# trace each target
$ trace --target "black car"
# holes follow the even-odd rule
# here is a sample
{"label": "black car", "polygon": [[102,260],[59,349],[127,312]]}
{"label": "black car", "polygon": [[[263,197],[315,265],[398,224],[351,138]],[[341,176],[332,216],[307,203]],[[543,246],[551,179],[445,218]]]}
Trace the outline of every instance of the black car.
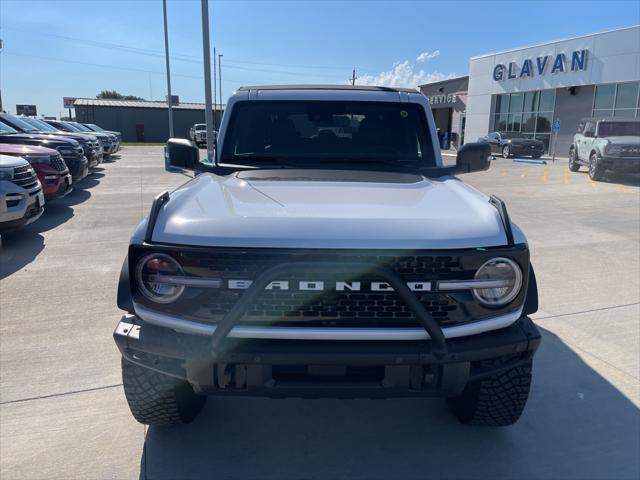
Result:
{"label": "black car", "polygon": [[116,137],[117,141],[118,151],[120,147],[120,143],[122,142],[122,136],[121,132],[115,131],[110,131],[106,130],[99,126],[95,124],[89,123],[85,123],[81,125],[83,125],[91,130],[91,131],[96,132],[106,133],[114,135]]}
{"label": "black car", "polygon": [[65,132],[91,134],[98,138],[103,149],[104,153],[104,158],[108,158],[114,151],[116,140],[115,136],[110,134],[98,132],[94,132],[85,128],[87,127],[80,128],[76,122],[49,120],[45,120],[45,122],[54,127]]}
{"label": "black car", "polygon": [[62,132],[37,119],[28,117],[20,117],[8,114],[0,114],[0,121],[15,129],[20,133],[44,135],[48,136],[69,138],[79,142],[88,161],[89,168],[93,168],[102,162],[103,153],[99,143],[95,136],[76,133]]}
{"label": "black car", "polygon": [[530,156],[533,158],[540,158],[544,153],[545,145],[542,141],[526,138],[523,134],[516,132],[492,132],[478,139],[479,142],[488,143],[491,147],[492,152],[501,154],[503,158],[508,158],[516,156]]}
{"label": "black car", "polygon": [[57,150],[62,156],[71,173],[74,184],[86,177],[89,170],[87,158],[84,155],[81,145],[76,141],[72,139],[63,137],[56,137],[52,135],[31,134],[21,133],[8,125],[0,121],[0,143],[28,145],[37,145]]}

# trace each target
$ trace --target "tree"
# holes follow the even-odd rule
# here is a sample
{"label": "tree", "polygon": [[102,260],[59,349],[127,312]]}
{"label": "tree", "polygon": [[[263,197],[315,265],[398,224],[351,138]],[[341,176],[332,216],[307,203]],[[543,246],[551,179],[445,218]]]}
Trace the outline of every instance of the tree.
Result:
{"label": "tree", "polygon": [[143,100],[145,99],[137,96],[129,95],[123,95],[118,92],[114,90],[104,90],[97,94],[95,98],[102,99],[107,99],[130,100]]}

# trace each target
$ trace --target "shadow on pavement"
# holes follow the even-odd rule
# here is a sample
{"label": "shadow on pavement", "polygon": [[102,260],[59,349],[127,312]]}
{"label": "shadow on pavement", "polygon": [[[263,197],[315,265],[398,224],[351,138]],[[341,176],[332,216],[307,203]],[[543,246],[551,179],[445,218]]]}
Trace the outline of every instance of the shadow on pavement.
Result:
{"label": "shadow on pavement", "polygon": [[[605,172],[603,178],[599,182],[605,183],[618,184],[628,186],[633,186],[637,187],[640,186],[640,174],[626,174],[610,172]],[[588,175],[588,172],[581,169],[579,173],[583,174]]]}
{"label": "shadow on pavement", "polygon": [[20,229],[2,234],[2,246],[0,250],[0,279],[3,279],[20,270],[33,261],[44,250],[44,239],[41,234],[64,224],[74,216],[73,206],[88,200],[91,196],[91,192],[81,189],[76,186],[73,191],[65,197],[47,201],[42,215],[37,221]]}
{"label": "shadow on pavement", "polygon": [[571,349],[552,333],[543,330],[543,342],[534,364],[534,382],[530,399],[524,414],[516,425],[502,429],[469,427],[458,424],[441,399],[345,400],[276,400],[252,398],[209,398],[205,409],[193,424],[179,427],[148,429],[139,478],[317,478],[324,479],[353,478],[401,479],[414,478],[640,478],[640,416],[638,408],[619,391],[580,359]]}

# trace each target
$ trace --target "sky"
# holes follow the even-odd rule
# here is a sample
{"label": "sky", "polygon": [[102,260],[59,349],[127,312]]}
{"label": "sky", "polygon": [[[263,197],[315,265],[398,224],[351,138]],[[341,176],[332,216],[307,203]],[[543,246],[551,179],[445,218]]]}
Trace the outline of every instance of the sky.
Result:
{"label": "sky", "polygon": [[[469,57],[591,33],[640,24],[640,1],[463,1],[275,1],[209,0],[211,45],[222,56],[222,97],[226,99],[238,86],[256,84],[324,83],[347,84],[355,67],[357,83],[412,87],[422,84],[468,73]],[[160,101],[166,94],[162,0],[90,0],[62,1],[0,0],[0,36],[4,46],[0,54],[0,88],[4,110],[14,114],[16,104],[36,104],[39,115],[63,115],[62,96],[93,98],[103,89]],[[169,0],[167,6],[172,92],[183,102],[204,102],[200,0]]]}

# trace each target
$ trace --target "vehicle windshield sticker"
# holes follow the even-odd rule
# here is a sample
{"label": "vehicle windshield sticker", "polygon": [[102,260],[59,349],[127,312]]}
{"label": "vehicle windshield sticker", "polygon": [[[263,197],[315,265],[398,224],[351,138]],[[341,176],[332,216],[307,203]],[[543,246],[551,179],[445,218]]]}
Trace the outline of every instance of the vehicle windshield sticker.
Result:
{"label": "vehicle windshield sticker", "polygon": [[401,110],[400,113],[401,117],[405,118],[408,117],[408,112],[405,110]]}

